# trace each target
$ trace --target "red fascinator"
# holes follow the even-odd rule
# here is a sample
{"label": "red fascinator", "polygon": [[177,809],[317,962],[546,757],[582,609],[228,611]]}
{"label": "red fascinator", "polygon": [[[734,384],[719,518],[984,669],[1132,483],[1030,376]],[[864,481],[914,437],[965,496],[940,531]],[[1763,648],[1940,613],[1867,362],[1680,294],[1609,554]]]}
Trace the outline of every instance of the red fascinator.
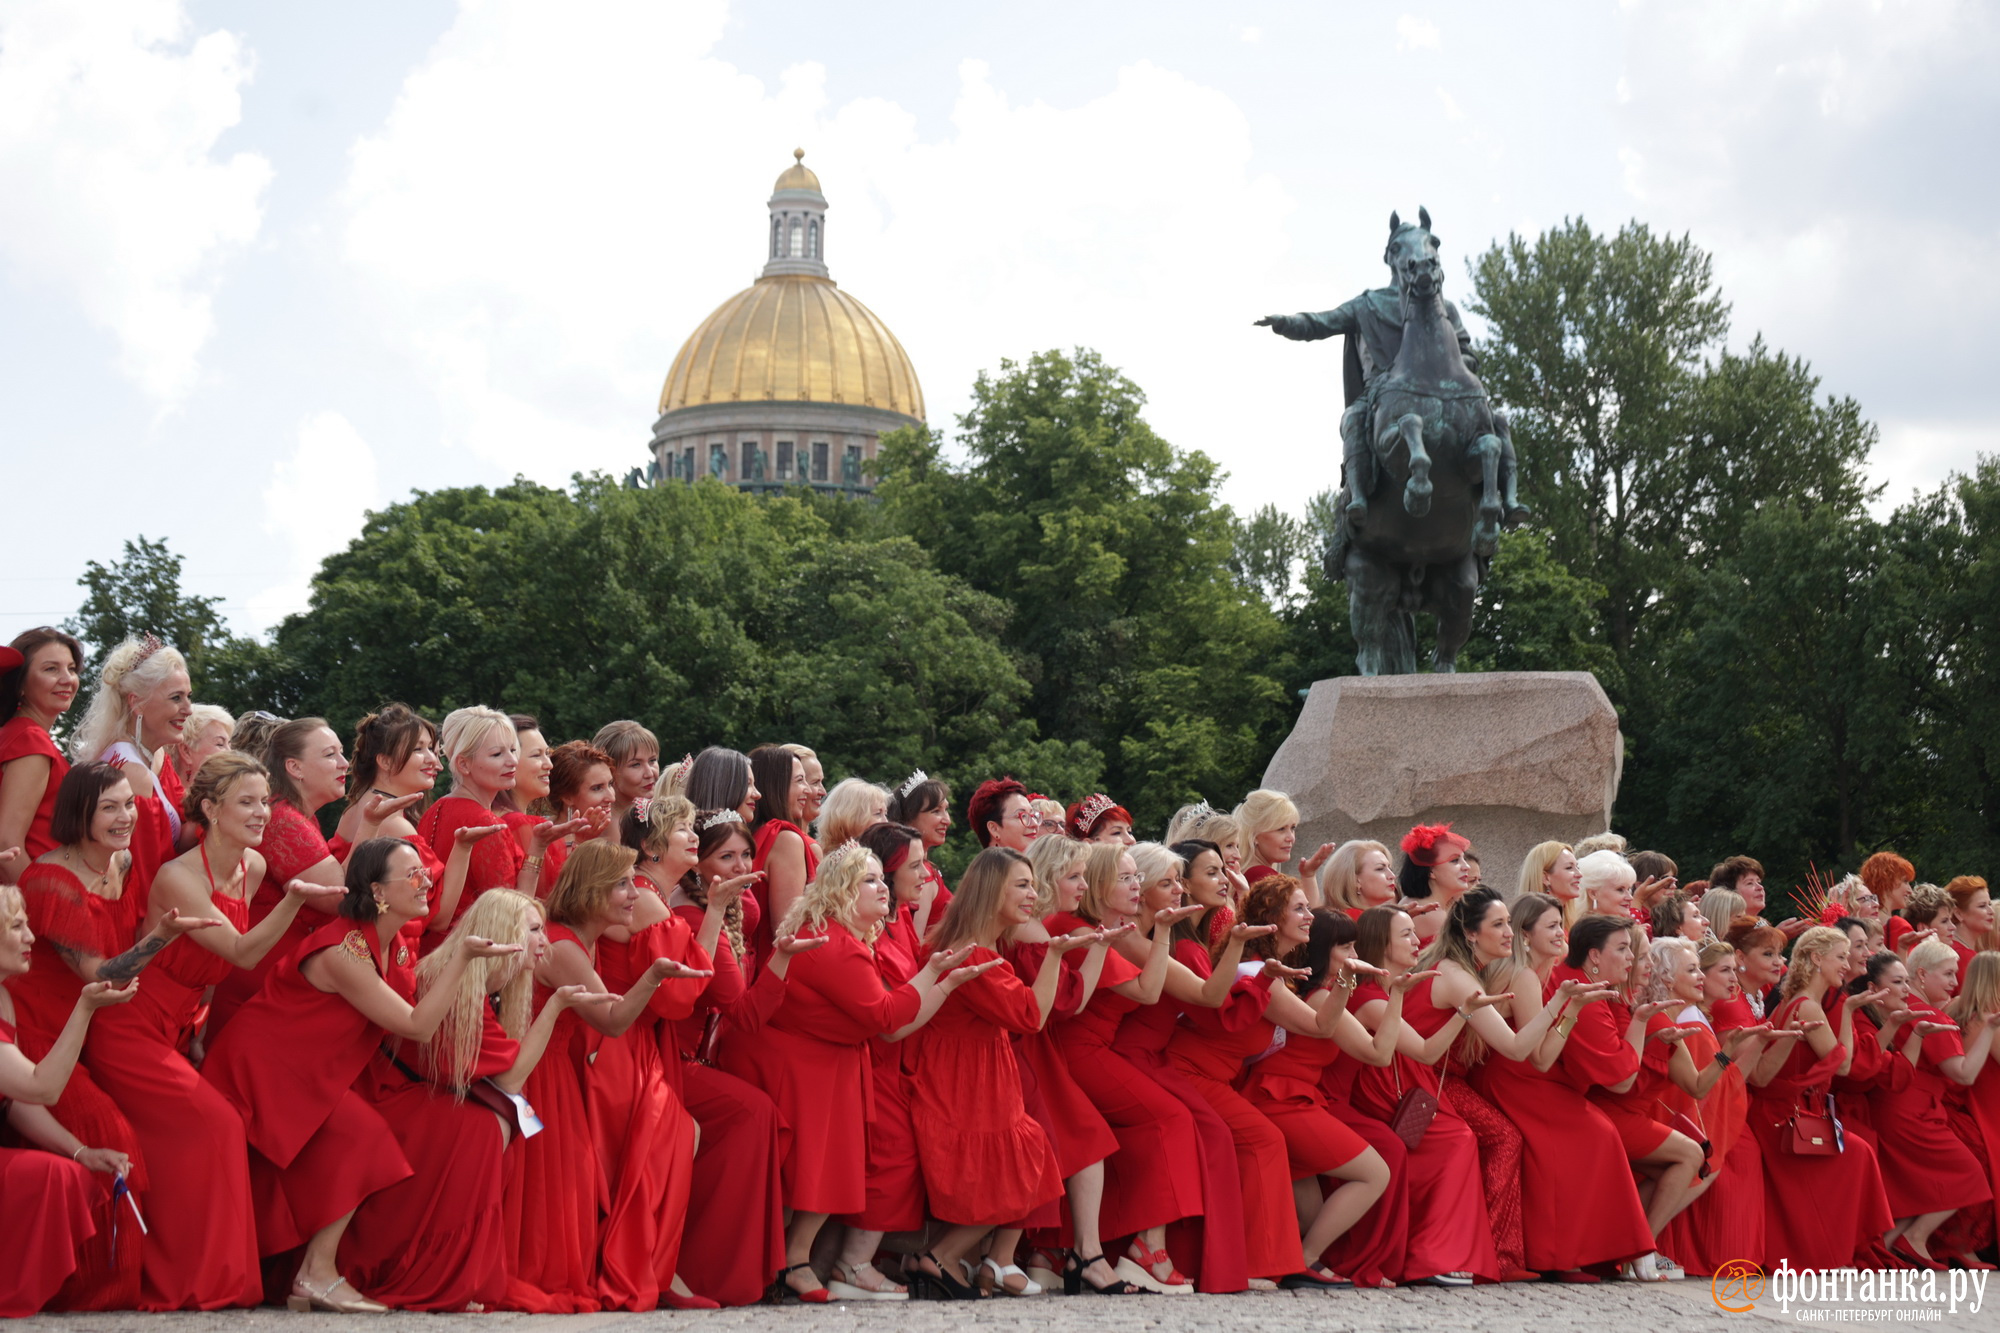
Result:
{"label": "red fascinator", "polygon": [[1428,867],[1435,866],[1451,859],[1455,853],[1470,850],[1469,840],[1452,832],[1450,823],[1416,826],[1402,838],[1400,845],[1405,854],[1416,864]]}

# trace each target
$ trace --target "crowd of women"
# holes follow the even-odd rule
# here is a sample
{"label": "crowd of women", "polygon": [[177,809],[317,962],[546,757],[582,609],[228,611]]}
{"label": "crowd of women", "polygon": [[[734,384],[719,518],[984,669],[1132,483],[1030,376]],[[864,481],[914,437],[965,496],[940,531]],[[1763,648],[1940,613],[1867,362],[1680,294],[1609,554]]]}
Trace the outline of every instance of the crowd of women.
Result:
{"label": "crowd of women", "polygon": [[[1884,850],[1774,927],[1758,862],[1732,855],[1700,882],[1612,835],[1535,847],[1505,893],[1483,884],[1475,849],[1444,824],[1296,855],[1298,812],[1282,792],[1254,791],[1232,810],[1184,807],[1155,842],[1106,794],[1062,805],[1000,776],[964,800],[924,773],[827,785],[818,756],[798,744],[708,749],[664,766],[654,735],[630,720],[554,745],[534,718],[474,705],[435,719],[386,703],[345,736],[319,717],[234,716],[192,700],[183,656],[150,638],[108,652],[84,716],[65,726],[86,662],[76,639],[39,628],[0,655],[0,1310],[230,1308],[584,1311],[886,1300],[1673,1279],[1738,1259],[1800,1267],[1990,1267],[2000,1155],[2000,940],[1983,880],[1921,885],[1910,862]],[[950,886],[932,859],[961,815],[981,848]]]}

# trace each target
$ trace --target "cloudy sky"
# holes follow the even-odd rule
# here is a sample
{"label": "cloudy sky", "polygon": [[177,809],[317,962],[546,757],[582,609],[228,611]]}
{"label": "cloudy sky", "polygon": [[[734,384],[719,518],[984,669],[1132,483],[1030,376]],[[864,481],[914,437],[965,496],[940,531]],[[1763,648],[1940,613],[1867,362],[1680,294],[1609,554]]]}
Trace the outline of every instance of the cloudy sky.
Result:
{"label": "cloudy sky", "polygon": [[2000,308],[1999,11],[1977,3],[1872,0],[1373,5],[1319,1],[1036,0],[950,5],[899,0],[345,0],[341,5],[273,5],[244,0],[0,0],[0,638],[74,611],[84,561],[114,559],[128,536],[165,537],[186,559],[189,588],[222,597],[235,626],[253,632],[304,606],[310,572],[356,532],[362,512],[422,489],[640,465],[661,381],[683,337],[760,267],[770,182],[802,145],[831,202],[827,254],[834,276],[886,319],[916,361],[934,424],[949,425],[977,371],[1046,347],[1093,346],[1144,386],[1159,430],[1224,462],[1232,504],[1295,506],[1336,470],[1337,354],[1249,327],[1260,313],[1329,306],[1376,282],[1387,213],[1427,204],[1447,249],[1447,294],[1465,296],[1464,258],[1511,231],[1533,234],[1569,216],[1688,233],[1715,255],[1739,345],[1757,334],[1815,364],[1828,391],[1856,396],[1884,433],[1874,468],[1895,501],[2000,447],[1991,311]]}

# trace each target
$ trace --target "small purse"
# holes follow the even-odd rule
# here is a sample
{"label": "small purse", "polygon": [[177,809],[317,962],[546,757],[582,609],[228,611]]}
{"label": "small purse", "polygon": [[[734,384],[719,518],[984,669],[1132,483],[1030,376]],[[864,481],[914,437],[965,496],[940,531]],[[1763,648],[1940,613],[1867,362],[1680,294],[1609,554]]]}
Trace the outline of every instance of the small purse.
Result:
{"label": "small purse", "polygon": [[1418,1148],[1439,1106],[1437,1097],[1421,1087],[1413,1087],[1405,1091],[1401,1089],[1400,1062],[1402,1057],[1398,1056],[1394,1062],[1396,1084],[1400,1095],[1388,1122],[1390,1128],[1413,1151]]}
{"label": "small purse", "polygon": [[1820,1102],[1822,1113],[1810,1113],[1802,1103],[1787,1122],[1781,1143],[1789,1153],[1805,1156],[1827,1156],[1842,1153],[1844,1146],[1841,1129],[1829,1097]]}

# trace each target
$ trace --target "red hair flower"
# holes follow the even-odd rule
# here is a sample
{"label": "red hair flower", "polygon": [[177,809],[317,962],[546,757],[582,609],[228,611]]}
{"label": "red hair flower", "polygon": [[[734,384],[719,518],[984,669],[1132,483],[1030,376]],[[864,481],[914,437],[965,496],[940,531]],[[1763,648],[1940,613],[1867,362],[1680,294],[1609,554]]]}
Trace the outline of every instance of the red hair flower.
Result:
{"label": "red hair flower", "polygon": [[1471,844],[1467,839],[1452,832],[1450,823],[1414,826],[1401,840],[1400,847],[1413,863],[1423,866],[1436,866],[1452,859],[1455,854],[1469,849]]}

